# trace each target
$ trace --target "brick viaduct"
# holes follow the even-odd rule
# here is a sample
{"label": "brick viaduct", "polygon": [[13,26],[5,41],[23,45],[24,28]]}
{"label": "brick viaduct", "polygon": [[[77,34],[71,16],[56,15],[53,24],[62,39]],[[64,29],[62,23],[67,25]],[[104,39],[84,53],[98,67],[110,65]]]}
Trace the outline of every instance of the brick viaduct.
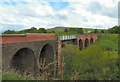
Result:
{"label": "brick viaduct", "polygon": [[[73,35],[64,35],[46,34],[36,34],[32,33],[34,34],[7,34],[1,35],[2,42],[1,40],[0,44],[2,44],[2,69],[5,70],[11,70],[12,68],[16,70],[30,72],[35,73],[39,73],[43,71],[43,70],[39,70],[43,67],[42,66],[44,62],[44,65],[49,65],[47,64],[55,62],[54,64],[52,64],[45,69],[45,70],[54,69],[49,71],[50,73],[55,75],[56,73],[56,72],[60,71],[60,62],[61,58],[60,57],[61,47],[64,47],[65,44],[71,43],[79,47],[80,49],[80,50],[88,47],[89,45],[97,40],[97,34],[91,34]],[[58,62],[56,63],[55,61],[56,61]],[[56,69],[57,67],[57,71]]]}

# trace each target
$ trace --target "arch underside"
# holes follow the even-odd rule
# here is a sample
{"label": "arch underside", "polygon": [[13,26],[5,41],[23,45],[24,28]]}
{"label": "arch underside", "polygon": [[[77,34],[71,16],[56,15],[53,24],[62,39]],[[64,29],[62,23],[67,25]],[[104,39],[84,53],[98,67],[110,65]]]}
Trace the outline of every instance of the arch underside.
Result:
{"label": "arch underside", "polygon": [[52,46],[48,44],[47,44],[45,45],[44,45],[41,51],[39,60],[40,70],[41,73],[46,72],[51,74],[52,76],[54,72],[54,54]]}
{"label": "arch underside", "polygon": [[89,41],[86,37],[85,41],[85,45],[84,43],[86,49],[89,45]]}
{"label": "arch underside", "polygon": [[94,42],[93,38],[90,39],[90,44]]}
{"label": "arch underside", "polygon": [[79,43],[79,49],[82,50],[83,48],[83,42],[80,38]]}
{"label": "arch underside", "polygon": [[30,72],[34,72],[35,70],[35,58],[34,54],[32,50],[28,48],[23,48],[18,51],[16,53],[13,57],[11,61],[11,67],[16,70],[20,72],[20,73],[27,72],[27,73]]}

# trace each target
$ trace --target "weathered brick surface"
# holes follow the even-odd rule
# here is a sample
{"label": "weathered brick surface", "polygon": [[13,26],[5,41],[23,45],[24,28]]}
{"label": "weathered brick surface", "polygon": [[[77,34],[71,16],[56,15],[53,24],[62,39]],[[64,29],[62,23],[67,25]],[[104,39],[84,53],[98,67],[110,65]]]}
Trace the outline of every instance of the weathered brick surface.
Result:
{"label": "weathered brick surface", "polygon": [[54,34],[27,34],[24,36],[16,36],[12,35],[12,36],[7,35],[9,36],[4,36],[4,35],[0,38],[2,38],[2,43],[0,43],[1,44],[13,43],[20,42],[24,42],[37,41],[51,40],[56,40],[56,35]]}
{"label": "weathered brick surface", "polygon": [[[3,51],[2,56],[2,67],[3,69],[8,71],[9,69],[10,71],[10,65],[13,57],[16,53],[17,52],[21,49],[23,48],[27,48],[31,49],[34,53],[35,57],[35,61],[34,60],[33,62],[35,62],[35,68],[35,72],[39,71],[38,66],[39,68],[38,63],[42,49],[46,44],[52,45],[51,46],[52,48],[50,49],[53,49],[54,56],[53,57],[55,58],[53,58],[56,62],[56,48],[57,48],[56,44],[56,40],[46,40],[44,41],[36,41],[24,42],[12,43],[2,44],[2,53]],[[26,62],[28,64],[32,64],[30,62]],[[31,61],[32,63],[32,59]]]}
{"label": "weathered brick surface", "polygon": [[89,44],[90,46],[90,41],[92,37],[93,39],[93,41],[94,43],[97,39],[98,38],[97,34],[90,34],[92,35],[86,34],[81,34],[83,35],[78,35],[77,38],[78,46],[80,46],[79,43],[80,38],[81,39],[83,43],[83,49],[84,47],[86,38],[87,40],[88,38]]}
{"label": "weathered brick surface", "polygon": [[58,41],[58,72],[62,71],[61,70],[61,50],[62,42],[60,41]]}

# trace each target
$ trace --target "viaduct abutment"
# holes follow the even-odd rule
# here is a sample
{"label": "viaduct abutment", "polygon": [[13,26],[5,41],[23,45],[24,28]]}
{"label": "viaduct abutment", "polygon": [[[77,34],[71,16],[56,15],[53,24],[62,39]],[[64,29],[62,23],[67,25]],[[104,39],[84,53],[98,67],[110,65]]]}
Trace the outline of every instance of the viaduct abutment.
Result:
{"label": "viaduct abutment", "polygon": [[[28,72],[36,73],[40,73],[44,71],[51,73],[53,75],[55,75],[57,71],[59,73],[61,70],[61,48],[65,46],[65,44],[74,44],[74,45],[79,47],[80,49],[81,50],[88,47],[89,45],[97,40],[97,34],[89,34],[71,35],[63,35],[49,34],[45,34],[33,33],[31,34],[7,34],[1,35],[2,41],[0,44],[2,44],[2,66],[3,70],[8,71],[12,69],[17,70],[15,71],[25,72],[30,73]],[[47,66],[47,69],[46,67],[43,71],[44,66]]]}
{"label": "viaduct abutment", "polygon": [[[52,64],[53,65],[49,65],[48,64],[58,60],[55,59],[57,58],[56,51],[57,53],[56,35],[54,34],[35,34],[15,35],[11,34],[13,35],[8,34],[10,35],[2,35],[2,66],[3,70],[8,71],[12,69],[14,69],[16,71],[20,71],[21,73],[25,72],[29,73],[30,72],[35,73],[39,73],[45,71],[55,75],[56,71],[56,63]],[[48,71],[48,69],[55,69],[54,71],[52,70],[53,71]],[[48,66],[47,68],[45,70],[44,68],[46,66]],[[43,63],[44,65],[44,67],[43,68]]]}

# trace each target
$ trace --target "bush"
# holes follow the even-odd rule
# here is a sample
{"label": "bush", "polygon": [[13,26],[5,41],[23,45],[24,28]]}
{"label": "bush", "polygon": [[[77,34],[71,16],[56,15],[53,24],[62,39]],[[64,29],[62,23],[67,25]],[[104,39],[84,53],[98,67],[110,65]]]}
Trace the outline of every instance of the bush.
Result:
{"label": "bush", "polygon": [[[104,52],[101,47],[97,45],[93,45],[86,49],[81,51],[73,45],[71,44],[67,44],[62,50],[62,57],[64,57],[65,68],[64,69],[65,79],[69,79],[71,78],[70,75],[72,75],[77,81],[77,79],[84,80],[95,80],[93,79],[100,80],[105,80],[103,79],[110,80],[116,80],[120,79],[118,77],[118,71],[119,73],[118,66],[116,64],[118,61],[118,56],[117,52],[108,51]],[[74,74],[78,74],[77,76]]]}

